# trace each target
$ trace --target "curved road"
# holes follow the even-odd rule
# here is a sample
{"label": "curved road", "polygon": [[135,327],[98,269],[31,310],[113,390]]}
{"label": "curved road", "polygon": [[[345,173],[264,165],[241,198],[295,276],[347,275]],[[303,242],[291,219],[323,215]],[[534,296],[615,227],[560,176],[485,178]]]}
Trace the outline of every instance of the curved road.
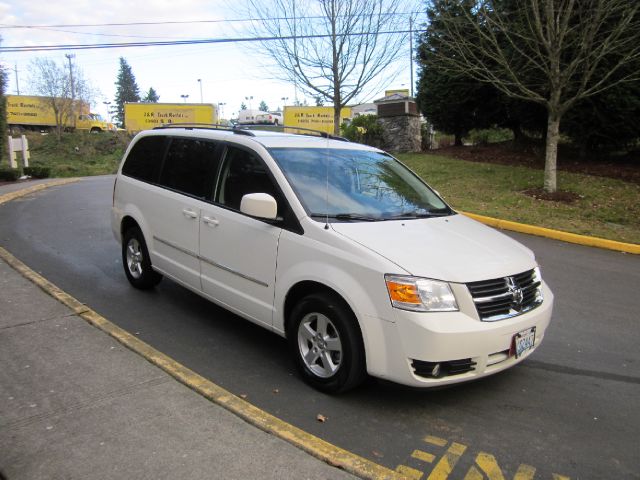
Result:
{"label": "curved road", "polygon": [[[0,245],[50,280],[116,324],[200,374],[263,409],[334,444],[416,478],[514,480],[578,478],[640,478],[640,348],[640,293],[640,257],[578,246],[530,236],[509,234],[536,251],[544,275],[556,295],[556,309],[545,342],[531,358],[507,372],[474,383],[436,391],[413,390],[372,380],[356,391],[334,397],[321,394],[302,384],[288,358],[284,340],[229,313],[165,279],[154,292],[141,292],[130,287],[122,271],[119,246],[112,237],[109,222],[113,177],[93,177],[68,186],[58,187],[0,206]],[[318,413],[328,418],[326,422],[317,422]]]}

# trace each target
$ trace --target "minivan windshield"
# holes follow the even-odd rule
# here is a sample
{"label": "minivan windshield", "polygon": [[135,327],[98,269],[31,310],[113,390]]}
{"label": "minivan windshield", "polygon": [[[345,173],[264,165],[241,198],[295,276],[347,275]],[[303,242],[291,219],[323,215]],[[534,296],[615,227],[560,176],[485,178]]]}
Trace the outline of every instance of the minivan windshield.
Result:
{"label": "minivan windshield", "polygon": [[405,166],[389,155],[377,151],[323,148],[272,148],[268,150],[280,167],[309,215],[320,221],[325,218],[335,219],[339,221],[375,221],[399,219],[411,219],[450,215],[454,213],[441,198]]}

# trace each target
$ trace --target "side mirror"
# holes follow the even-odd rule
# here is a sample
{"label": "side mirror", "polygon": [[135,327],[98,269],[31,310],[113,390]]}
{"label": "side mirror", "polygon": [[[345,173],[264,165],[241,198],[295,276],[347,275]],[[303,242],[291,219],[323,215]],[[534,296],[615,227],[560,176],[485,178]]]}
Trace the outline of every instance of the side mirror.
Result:
{"label": "side mirror", "polygon": [[240,209],[241,212],[247,215],[259,218],[273,220],[277,218],[277,203],[273,196],[265,193],[251,193],[243,196],[241,200]]}

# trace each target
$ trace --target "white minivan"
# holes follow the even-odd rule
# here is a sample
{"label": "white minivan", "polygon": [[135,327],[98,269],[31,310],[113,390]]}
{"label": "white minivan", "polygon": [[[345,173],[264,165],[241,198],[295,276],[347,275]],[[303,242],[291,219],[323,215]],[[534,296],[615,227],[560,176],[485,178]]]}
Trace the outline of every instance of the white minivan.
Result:
{"label": "white minivan", "polygon": [[113,234],[121,244],[125,275],[135,288],[152,288],[165,276],[244,318],[287,338],[292,356],[304,380],[324,392],[340,392],[356,386],[368,375],[411,386],[431,387],[477,379],[514,366],[539,347],[551,318],[553,298],[531,251],[505,235],[455,212],[440,196],[399,161],[381,150],[332,137],[231,128],[167,126],[139,133],[129,145],[119,169],[114,188],[112,215]]}

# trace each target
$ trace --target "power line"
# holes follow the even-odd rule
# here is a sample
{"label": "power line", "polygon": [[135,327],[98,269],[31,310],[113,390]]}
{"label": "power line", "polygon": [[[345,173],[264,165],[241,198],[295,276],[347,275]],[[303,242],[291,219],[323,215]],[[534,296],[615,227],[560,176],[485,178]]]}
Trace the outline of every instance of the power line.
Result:
{"label": "power line", "polygon": [[[140,22],[106,23],[84,24],[62,24],[40,25],[22,25],[0,24],[0,28],[25,29],[65,28],[83,28],[102,27],[125,26],[182,25],[189,24],[229,23],[250,22],[269,20],[292,20],[294,17],[267,17],[265,18],[231,19],[203,20],[179,21]],[[419,10],[414,12],[403,12],[381,13],[380,16],[398,15],[399,16],[409,16],[424,13]],[[319,15],[317,16],[298,16],[297,19],[322,19],[327,17]]]}
{"label": "power line", "polygon": [[[228,43],[259,42],[281,40],[309,39],[332,38],[331,34],[320,34],[316,35],[280,36],[263,37],[237,38],[223,38],[180,40],[164,41],[142,42],[107,43],[87,44],[42,45],[31,46],[0,47],[0,53],[10,53],[44,51],[77,50],[101,49],[164,46],[193,45],[206,44]],[[336,36],[360,36],[386,34],[408,34],[412,30],[397,30],[395,31],[361,32],[346,34],[341,34]]]}

